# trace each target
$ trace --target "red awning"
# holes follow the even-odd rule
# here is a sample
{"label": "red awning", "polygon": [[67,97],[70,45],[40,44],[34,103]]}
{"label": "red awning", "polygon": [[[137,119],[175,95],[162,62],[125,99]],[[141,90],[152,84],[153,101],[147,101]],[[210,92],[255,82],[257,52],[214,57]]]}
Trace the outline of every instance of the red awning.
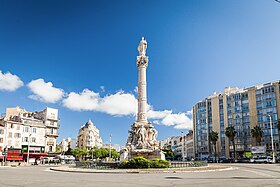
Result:
{"label": "red awning", "polygon": [[5,160],[12,161],[19,161],[23,160],[23,157],[21,156],[7,156],[7,159]]}
{"label": "red awning", "polygon": [[[32,158],[37,158],[37,159],[41,157],[47,156],[49,154],[47,153],[29,153],[29,157]],[[23,154],[24,158],[27,158],[28,153],[24,152]]]}

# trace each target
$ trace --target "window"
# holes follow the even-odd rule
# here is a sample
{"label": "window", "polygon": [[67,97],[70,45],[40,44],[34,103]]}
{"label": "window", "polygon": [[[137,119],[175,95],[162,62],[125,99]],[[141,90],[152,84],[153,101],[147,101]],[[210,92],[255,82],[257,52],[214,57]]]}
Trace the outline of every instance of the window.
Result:
{"label": "window", "polygon": [[4,129],[0,129],[0,134],[4,134]]}
{"label": "window", "polygon": [[36,138],[34,137],[32,137],[31,140],[32,143],[35,143],[36,142]]}
{"label": "window", "polygon": [[20,130],[20,125],[17,125],[17,130]]}
{"label": "window", "polygon": [[9,136],[7,137],[12,138],[12,132],[9,132]]}
{"label": "window", "polygon": [[3,143],[3,138],[0,138],[0,143]]}
{"label": "window", "polygon": [[23,132],[29,132],[29,127],[24,127],[23,130]]}
{"label": "window", "polygon": [[16,138],[20,138],[21,136],[21,134],[19,133],[15,133],[14,136]]}
{"label": "window", "polygon": [[23,140],[23,142],[28,142],[28,137],[24,137]]}
{"label": "window", "polygon": [[34,133],[36,133],[36,128],[33,128],[32,131]]}
{"label": "window", "polygon": [[50,121],[50,126],[54,126],[54,122],[52,121]]}

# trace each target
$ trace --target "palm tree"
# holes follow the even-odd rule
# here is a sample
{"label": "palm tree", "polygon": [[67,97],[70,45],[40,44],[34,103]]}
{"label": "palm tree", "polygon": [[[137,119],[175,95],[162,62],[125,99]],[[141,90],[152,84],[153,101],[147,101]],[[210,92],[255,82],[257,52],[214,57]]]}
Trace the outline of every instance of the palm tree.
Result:
{"label": "palm tree", "polygon": [[235,143],[234,139],[237,133],[234,127],[232,126],[228,127],[225,129],[225,134],[229,139],[230,142],[232,142],[234,154],[234,158],[236,158]]}
{"label": "palm tree", "polygon": [[211,141],[214,146],[214,151],[215,161],[216,163],[216,155],[217,157],[216,150],[216,143],[219,137],[218,134],[218,132],[212,131],[209,136],[210,141]]}
{"label": "palm tree", "polygon": [[257,126],[256,126],[252,129],[251,130],[252,138],[253,136],[256,140],[256,145],[260,145],[261,141],[261,139],[263,136],[263,131],[261,127]]}
{"label": "palm tree", "polygon": [[278,121],[277,125],[279,138],[280,140],[280,119],[278,119]]}

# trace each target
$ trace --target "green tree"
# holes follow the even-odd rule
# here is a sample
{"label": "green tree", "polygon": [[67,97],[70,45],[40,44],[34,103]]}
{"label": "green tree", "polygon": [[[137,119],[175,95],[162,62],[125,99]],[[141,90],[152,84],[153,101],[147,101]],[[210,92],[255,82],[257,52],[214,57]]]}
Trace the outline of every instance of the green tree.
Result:
{"label": "green tree", "polygon": [[[106,148],[101,148],[96,147],[92,148],[89,152],[89,154],[92,158],[93,159],[103,159],[107,157],[109,157],[110,153],[110,149]],[[118,159],[120,155],[119,154],[115,149],[111,149],[111,158],[115,159],[116,160]]]}
{"label": "green tree", "polygon": [[173,160],[174,160],[174,153],[171,149],[165,148],[162,149],[162,150],[165,154],[166,159]]}
{"label": "green tree", "polygon": [[76,157],[79,158],[81,156],[80,152],[81,154],[80,150],[82,149],[78,148],[76,148],[70,152]]}
{"label": "green tree", "polygon": [[85,158],[88,154],[89,152],[85,149],[75,148],[77,149],[72,150],[71,153],[75,156],[82,160],[85,160]]}
{"label": "green tree", "polygon": [[120,156],[119,151],[118,153],[115,149],[111,149],[111,155],[114,160],[118,160]]}
{"label": "green tree", "polygon": [[56,153],[61,153],[62,151],[60,146],[56,146]]}
{"label": "green tree", "polygon": [[234,127],[232,126],[228,127],[225,129],[225,134],[229,139],[229,140],[232,144],[233,146],[234,158],[236,158],[235,143],[235,141],[234,140],[237,133]]}
{"label": "green tree", "polygon": [[263,131],[261,127],[257,126],[255,126],[252,130],[251,128],[251,132],[252,138],[253,136],[256,140],[256,145],[260,145],[261,143],[261,139],[263,136]]}
{"label": "green tree", "polygon": [[216,158],[217,156],[216,143],[219,137],[218,134],[218,132],[212,131],[209,136],[209,138],[212,143],[214,147],[214,151],[215,163],[217,160]]}
{"label": "green tree", "polygon": [[90,152],[85,149],[81,149],[81,151],[82,159],[85,160],[86,159],[86,155],[87,157],[89,153]]}

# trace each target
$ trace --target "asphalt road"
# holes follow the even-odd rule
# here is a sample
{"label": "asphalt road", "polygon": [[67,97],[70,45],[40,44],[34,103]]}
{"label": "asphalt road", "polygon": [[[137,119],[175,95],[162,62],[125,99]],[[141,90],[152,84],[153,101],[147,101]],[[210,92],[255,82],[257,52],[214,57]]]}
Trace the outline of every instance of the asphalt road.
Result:
{"label": "asphalt road", "polygon": [[100,187],[114,186],[135,187],[164,186],[220,186],[224,187],[241,186],[247,187],[256,186],[266,187],[269,186],[280,186],[280,164],[226,164],[229,166],[233,166],[235,169],[218,171],[196,172],[174,173],[165,173],[121,174],[87,173],[73,173],[50,171],[48,167],[39,166],[29,167],[18,167],[14,168],[10,167],[0,167],[0,186],[6,187],[29,186],[27,187],[54,186],[65,186],[69,187],[88,186]]}

